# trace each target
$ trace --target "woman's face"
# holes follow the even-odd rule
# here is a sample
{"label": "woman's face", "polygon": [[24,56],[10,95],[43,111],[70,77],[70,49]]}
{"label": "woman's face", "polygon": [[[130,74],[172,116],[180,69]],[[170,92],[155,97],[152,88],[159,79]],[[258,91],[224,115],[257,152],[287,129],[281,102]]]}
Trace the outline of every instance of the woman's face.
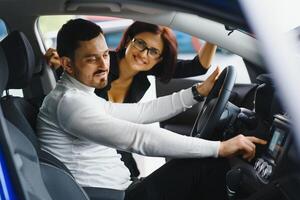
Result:
{"label": "woman's face", "polygon": [[126,62],[128,67],[132,70],[138,72],[143,71],[147,71],[153,68],[156,64],[162,60],[161,56],[164,47],[162,38],[161,38],[160,34],[156,34],[149,32],[142,32],[144,33],[137,34],[127,45],[124,58]]}

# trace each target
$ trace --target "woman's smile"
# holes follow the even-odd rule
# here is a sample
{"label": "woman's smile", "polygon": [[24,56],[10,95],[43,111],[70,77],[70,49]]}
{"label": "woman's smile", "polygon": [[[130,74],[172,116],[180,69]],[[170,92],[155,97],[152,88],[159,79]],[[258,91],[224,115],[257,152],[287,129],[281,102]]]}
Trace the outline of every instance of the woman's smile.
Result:
{"label": "woman's smile", "polygon": [[142,65],[146,65],[147,63],[147,61],[139,56],[140,55],[133,55],[134,60],[137,64]]}

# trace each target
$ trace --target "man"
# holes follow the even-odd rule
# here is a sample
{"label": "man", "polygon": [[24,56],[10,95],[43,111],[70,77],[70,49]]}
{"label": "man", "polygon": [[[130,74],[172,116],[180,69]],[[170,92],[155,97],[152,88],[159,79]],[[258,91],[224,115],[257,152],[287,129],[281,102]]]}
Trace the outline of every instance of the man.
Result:
{"label": "man", "polygon": [[[224,167],[225,160],[212,158],[202,159],[197,158],[212,157],[226,157],[241,153],[247,159],[253,158],[255,154],[255,143],[264,144],[264,141],[253,137],[245,137],[241,135],[225,142],[211,141],[175,134],[164,129],[147,126],[142,124],[151,123],[169,118],[189,108],[197,102],[194,100],[191,88],[145,103],[131,104],[116,104],[108,102],[94,94],[94,88],[102,88],[106,86],[109,69],[109,52],[101,28],[92,22],[80,19],[68,21],[60,30],[57,39],[57,50],[61,58],[61,62],[64,69],[64,73],[54,90],[45,98],[38,117],[37,129],[41,147],[61,160],[70,170],[79,184],[83,186],[109,188],[126,191],[126,199],[175,199],[224,198],[225,193],[224,178],[226,171]],[[117,153],[116,149],[133,152],[150,156],[165,156],[177,158],[191,158],[180,160],[173,160],[139,183],[132,184],[129,172]],[[219,73],[219,68],[202,84],[198,84],[196,90],[204,96],[208,95]],[[220,181],[215,180],[220,177]]]}

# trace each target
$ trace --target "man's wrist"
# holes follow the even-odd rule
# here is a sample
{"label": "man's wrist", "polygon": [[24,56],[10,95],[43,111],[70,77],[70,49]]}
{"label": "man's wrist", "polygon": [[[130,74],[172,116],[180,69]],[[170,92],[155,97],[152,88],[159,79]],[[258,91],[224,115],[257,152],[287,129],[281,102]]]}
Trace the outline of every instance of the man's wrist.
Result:
{"label": "man's wrist", "polygon": [[200,84],[196,84],[192,86],[192,92],[194,100],[199,101],[197,102],[201,102],[204,101],[205,97],[201,92],[201,89],[199,92],[199,87],[201,87]]}

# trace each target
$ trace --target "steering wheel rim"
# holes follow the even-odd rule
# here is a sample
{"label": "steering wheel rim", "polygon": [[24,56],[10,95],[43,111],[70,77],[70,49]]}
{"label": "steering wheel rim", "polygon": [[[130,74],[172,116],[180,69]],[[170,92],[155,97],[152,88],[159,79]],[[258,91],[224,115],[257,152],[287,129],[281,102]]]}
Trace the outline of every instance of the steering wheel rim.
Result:
{"label": "steering wheel rim", "polygon": [[228,66],[222,71],[219,77],[205,101],[202,108],[199,112],[191,132],[191,136],[206,139],[215,139],[213,132],[229,100],[231,92],[233,88],[236,78],[236,69],[232,66]]}

